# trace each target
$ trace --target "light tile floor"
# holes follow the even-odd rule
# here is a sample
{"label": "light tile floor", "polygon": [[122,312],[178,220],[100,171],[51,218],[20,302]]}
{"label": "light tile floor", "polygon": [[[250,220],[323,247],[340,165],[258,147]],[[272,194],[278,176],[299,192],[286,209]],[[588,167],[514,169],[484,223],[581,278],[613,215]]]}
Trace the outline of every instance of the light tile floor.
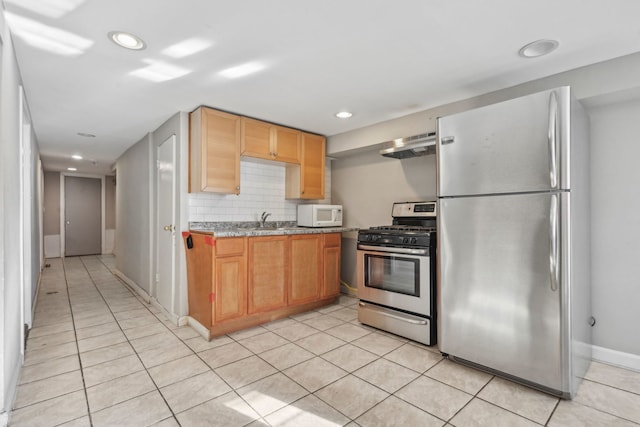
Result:
{"label": "light tile floor", "polygon": [[115,258],[95,256],[51,260],[43,275],[33,328],[29,335],[24,365],[10,426],[286,426],[536,426],[640,426],[640,374],[594,362],[574,401],[564,401],[442,358],[438,351],[361,325],[356,320],[355,299],[343,296],[334,305],[207,341],[189,327],[176,327],[152,306],[143,302],[112,274]]}

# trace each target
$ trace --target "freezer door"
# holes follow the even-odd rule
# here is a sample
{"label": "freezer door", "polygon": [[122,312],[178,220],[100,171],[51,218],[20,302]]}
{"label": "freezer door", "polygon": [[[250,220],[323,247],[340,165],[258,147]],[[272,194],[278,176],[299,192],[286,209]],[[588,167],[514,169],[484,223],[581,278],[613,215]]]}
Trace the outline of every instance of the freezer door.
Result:
{"label": "freezer door", "polygon": [[443,197],[466,195],[511,193],[569,188],[562,161],[567,156],[565,143],[569,136],[568,118],[570,93],[568,87],[563,87],[439,118],[437,140],[438,182],[438,196]]}
{"label": "freezer door", "polygon": [[518,377],[554,390],[563,390],[568,384],[568,365],[566,361],[567,321],[561,315],[567,311],[561,309],[564,291],[563,266],[562,225],[551,218],[560,219],[567,193],[542,193],[535,194],[444,199],[440,201],[439,245],[440,339],[440,351]]}

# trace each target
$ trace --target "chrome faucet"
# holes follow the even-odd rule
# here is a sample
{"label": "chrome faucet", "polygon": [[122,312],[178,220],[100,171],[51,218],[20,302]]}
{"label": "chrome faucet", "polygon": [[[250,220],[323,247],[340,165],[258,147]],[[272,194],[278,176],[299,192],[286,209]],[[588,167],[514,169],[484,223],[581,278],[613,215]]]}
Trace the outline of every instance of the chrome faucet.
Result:
{"label": "chrome faucet", "polygon": [[265,211],[266,212],[262,212],[260,221],[261,225],[261,227],[265,228],[265,223],[267,219],[271,214],[272,213],[268,213]]}

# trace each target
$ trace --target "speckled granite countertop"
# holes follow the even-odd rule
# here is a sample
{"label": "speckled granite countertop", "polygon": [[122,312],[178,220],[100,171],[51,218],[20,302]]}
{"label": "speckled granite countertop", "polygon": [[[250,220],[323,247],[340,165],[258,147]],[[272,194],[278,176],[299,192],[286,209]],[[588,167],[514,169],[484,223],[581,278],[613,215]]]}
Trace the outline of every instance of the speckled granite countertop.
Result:
{"label": "speckled granite countertop", "polygon": [[261,227],[259,222],[190,222],[189,228],[191,232],[210,233],[218,237],[270,236],[275,235],[338,233],[352,231],[357,231],[359,228],[351,227],[322,227],[318,228],[298,227],[294,221],[288,221],[286,222],[266,222],[264,227]]}

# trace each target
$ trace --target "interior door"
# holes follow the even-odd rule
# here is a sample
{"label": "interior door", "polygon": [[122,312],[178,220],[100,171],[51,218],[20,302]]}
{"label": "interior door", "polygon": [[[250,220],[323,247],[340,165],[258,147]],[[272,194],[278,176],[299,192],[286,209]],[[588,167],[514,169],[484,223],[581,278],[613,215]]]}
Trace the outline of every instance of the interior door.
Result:
{"label": "interior door", "polygon": [[96,178],[66,176],[64,192],[65,196],[65,256],[75,256],[101,254],[102,250],[102,179]]}
{"label": "interior door", "polygon": [[175,282],[174,266],[176,249],[175,242],[176,204],[175,183],[175,136],[171,136],[160,145],[157,150],[158,159],[157,168],[157,176],[158,190],[156,216],[156,225],[157,229],[156,236],[157,246],[156,267],[156,285],[152,294],[165,309],[172,313],[174,312],[173,301]]}
{"label": "interior door", "polygon": [[552,283],[551,243],[559,240],[550,238],[559,233],[551,218],[561,214],[566,193],[541,193],[537,194],[440,199],[439,248],[441,309],[439,313],[441,328],[440,351],[558,390],[562,390],[562,341],[566,336],[561,319],[562,285]]}

